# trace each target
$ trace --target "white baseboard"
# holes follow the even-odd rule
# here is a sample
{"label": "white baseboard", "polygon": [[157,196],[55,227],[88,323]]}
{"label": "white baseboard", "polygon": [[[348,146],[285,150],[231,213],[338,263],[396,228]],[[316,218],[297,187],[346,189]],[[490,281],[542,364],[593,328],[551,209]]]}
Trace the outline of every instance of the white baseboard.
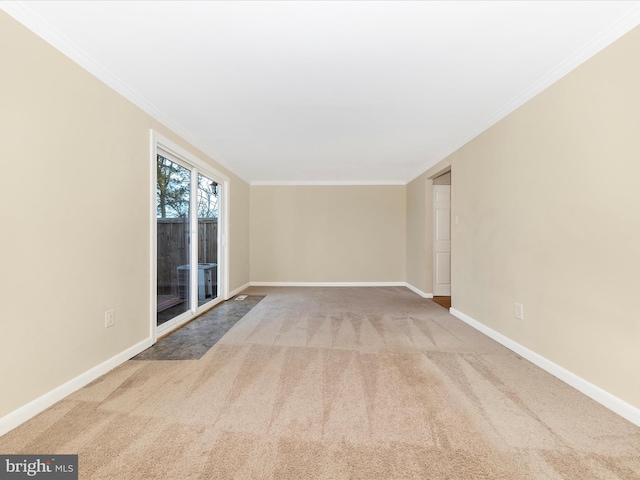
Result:
{"label": "white baseboard", "polygon": [[450,313],[474,328],[561,380],[612,411],[636,425],[640,427],[640,410],[621,399],[560,366],[535,352],[525,347],[463,313],[451,307]]}
{"label": "white baseboard", "polygon": [[415,293],[421,296],[421,297],[430,299],[434,296],[432,293],[428,293],[424,292],[410,284],[406,283],[403,285]]}
{"label": "white baseboard", "polygon": [[256,282],[252,281],[249,285],[254,286],[290,287],[377,287],[400,286],[406,286],[406,282]]}
{"label": "white baseboard", "polygon": [[225,299],[227,300],[233,297],[241,292],[252,285],[250,284],[252,283],[248,282],[247,283],[237,288],[228,294],[228,297]]}
{"label": "white baseboard", "polygon": [[152,339],[149,338],[142,341],[65,383],[14,411],[1,418],[0,419],[0,436],[1,436],[25,422],[74,392],[78,390],[123,363],[152,345]]}
{"label": "white baseboard", "polygon": [[433,298],[433,294],[424,292],[411,285],[406,282],[257,282],[251,281],[250,286],[288,287],[399,287],[405,287],[424,298]]}

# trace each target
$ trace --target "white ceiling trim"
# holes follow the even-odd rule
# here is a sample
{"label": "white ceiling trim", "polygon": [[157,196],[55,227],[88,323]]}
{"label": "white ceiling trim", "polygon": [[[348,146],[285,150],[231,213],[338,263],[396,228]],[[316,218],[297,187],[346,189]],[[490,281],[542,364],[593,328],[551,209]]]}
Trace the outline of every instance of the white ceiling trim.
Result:
{"label": "white ceiling trim", "polygon": [[438,163],[551,85],[640,23],[640,6],[636,6],[589,44],[578,50],[566,60],[536,82],[489,118],[479,127],[462,136],[447,148],[443,148],[435,157],[435,161],[430,165],[426,164],[405,181],[382,182],[356,181],[324,181],[320,182],[310,181],[256,181],[252,182],[238,173],[235,167],[214,152],[210,146],[204,144],[143,96],[134,90],[36,14],[24,2],[0,1],[0,8],[24,25],[73,61],[137,106],[146,113],[213,159],[218,163],[252,185],[402,185],[407,184],[432,166]]}
{"label": "white ceiling trim", "polygon": [[253,181],[249,184],[252,186],[404,186],[409,182],[399,181]]}
{"label": "white ceiling trim", "polygon": [[[463,139],[438,153],[434,165],[443,160],[486,130],[546,89],[586,61],[640,24],[640,5],[630,10],[630,12],[593,40],[575,52],[563,62],[542,77],[523,92],[485,121],[482,126],[467,135]],[[423,173],[425,169],[416,173],[405,183],[409,183]]]}
{"label": "white ceiling trim", "polygon": [[15,1],[1,1],[0,8],[55,48],[135,105],[208,156],[240,178],[248,183],[248,181],[236,172],[234,168],[218,155],[208,146],[203,144],[188,131],[183,128],[167,115],[130,87],[75,44],[69,40],[21,2]]}

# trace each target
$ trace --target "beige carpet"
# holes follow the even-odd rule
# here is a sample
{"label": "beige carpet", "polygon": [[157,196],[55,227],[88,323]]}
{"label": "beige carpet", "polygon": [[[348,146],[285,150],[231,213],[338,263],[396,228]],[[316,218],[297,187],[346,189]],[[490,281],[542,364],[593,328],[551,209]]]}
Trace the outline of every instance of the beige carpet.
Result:
{"label": "beige carpet", "polygon": [[267,296],[199,360],[183,361],[129,361],[0,439],[0,453],[79,453],[80,478],[105,479],[495,479],[640,479],[640,429],[628,422],[449,315],[445,309],[402,288],[253,288],[243,292]]}

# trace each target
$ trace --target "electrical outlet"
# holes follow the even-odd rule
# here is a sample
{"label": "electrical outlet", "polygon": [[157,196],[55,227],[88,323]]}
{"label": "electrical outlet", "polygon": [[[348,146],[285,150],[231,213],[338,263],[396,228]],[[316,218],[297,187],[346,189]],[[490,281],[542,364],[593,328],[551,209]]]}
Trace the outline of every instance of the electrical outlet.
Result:
{"label": "electrical outlet", "polygon": [[115,322],[115,311],[113,310],[109,310],[105,312],[105,328],[108,328],[114,326]]}
{"label": "electrical outlet", "polygon": [[523,320],[524,314],[523,305],[519,303],[515,303],[514,314],[516,319],[521,320]]}

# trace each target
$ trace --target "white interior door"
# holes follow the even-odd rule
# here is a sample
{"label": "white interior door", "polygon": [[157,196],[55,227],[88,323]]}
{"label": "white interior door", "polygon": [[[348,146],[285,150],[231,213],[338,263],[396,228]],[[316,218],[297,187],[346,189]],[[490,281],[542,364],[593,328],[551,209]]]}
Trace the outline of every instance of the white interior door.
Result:
{"label": "white interior door", "polygon": [[451,267],[451,186],[449,185],[433,185],[433,191],[434,219],[434,237],[433,241],[434,263],[434,275],[433,296],[451,296],[451,281],[450,277]]}

